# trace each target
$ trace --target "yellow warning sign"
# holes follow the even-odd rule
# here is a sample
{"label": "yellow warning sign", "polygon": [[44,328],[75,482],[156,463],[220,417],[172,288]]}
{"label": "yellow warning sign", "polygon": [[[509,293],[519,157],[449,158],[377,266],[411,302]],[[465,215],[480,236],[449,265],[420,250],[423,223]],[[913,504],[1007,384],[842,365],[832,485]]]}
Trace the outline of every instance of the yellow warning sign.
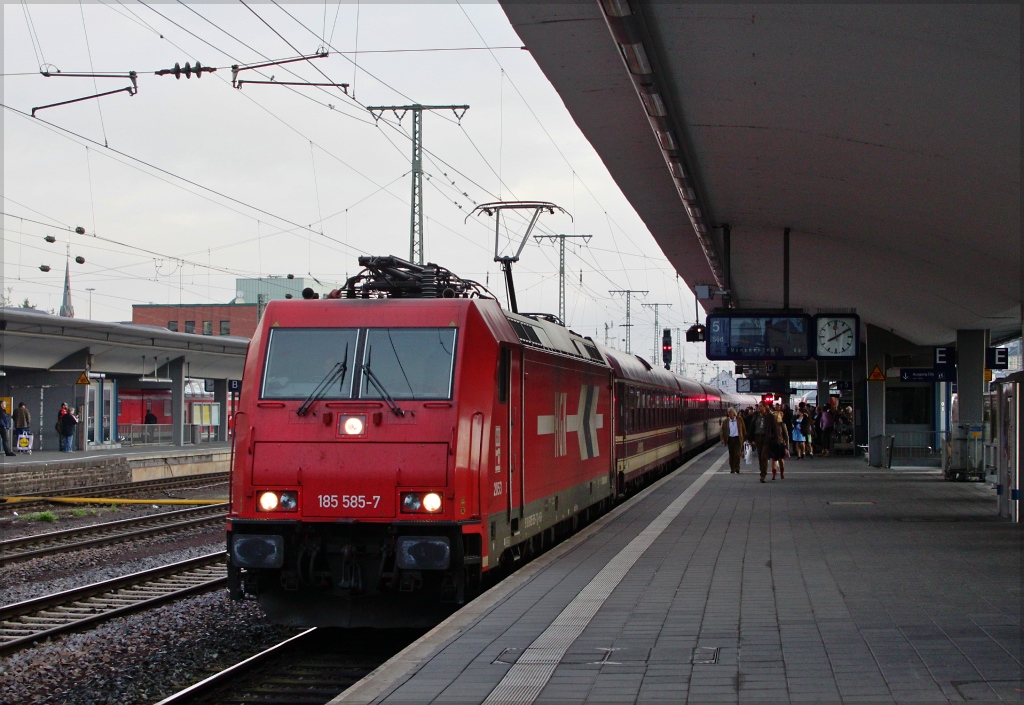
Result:
{"label": "yellow warning sign", "polygon": [[80,376],[76,382],[76,385],[90,385],[90,381],[86,373],[84,371]]}
{"label": "yellow warning sign", "polygon": [[885,381],[886,379],[884,372],[881,370],[880,366],[876,364],[872,370],[868,377],[868,381]]}
{"label": "yellow warning sign", "polygon": [[991,369],[985,369],[984,372],[984,381],[987,382],[991,382],[993,379],[993,373]]}

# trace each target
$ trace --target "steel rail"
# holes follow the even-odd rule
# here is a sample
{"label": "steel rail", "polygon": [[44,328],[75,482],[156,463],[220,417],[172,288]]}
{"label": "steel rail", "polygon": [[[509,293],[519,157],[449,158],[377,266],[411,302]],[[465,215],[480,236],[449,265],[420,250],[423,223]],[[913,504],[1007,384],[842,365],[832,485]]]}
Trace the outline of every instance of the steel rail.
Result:
{"label": "steel rail", "polygon": [[0,501],[0,506],[7,504],[18,509],[46,503],[46,497],[114,497],[120,493],[133,493],[187,487],[198,484],[202,485],[227,481],[229,476],[228,472],[219,472],[193,475],[181,477],[101,485],[94,485],[86,487],[32,494],[43,499],[18,502],[10,502]]}
{"label": "steel rail", "polygon": [[225,552],[218,552],[199,557],[6,606],[0,608],[0,654],[25,648],[37,642],[62,633],[78,630],[112,618],[151,608],[170,601],[226,585]]}
{"label": "steel rail", "polygon": [[222,521],[226,515],[227,503],[191,509],[179,510],[73,528],[65,530],[21,537],[0,542],[0,565],[16,562],[51,554],[79,550],[85,548],[140,539],[151,536],[197,528]]}
{"label": "steel rail", "polygon": [[337,637],[336,630],[312,628],[302,632],[162,700],[155,705],[188,705],[257,702],[288,703],[292,705],[318,705],[326,703],[367,675],[416,638],[419,633],[396,637],[392,635],[351,640]]}

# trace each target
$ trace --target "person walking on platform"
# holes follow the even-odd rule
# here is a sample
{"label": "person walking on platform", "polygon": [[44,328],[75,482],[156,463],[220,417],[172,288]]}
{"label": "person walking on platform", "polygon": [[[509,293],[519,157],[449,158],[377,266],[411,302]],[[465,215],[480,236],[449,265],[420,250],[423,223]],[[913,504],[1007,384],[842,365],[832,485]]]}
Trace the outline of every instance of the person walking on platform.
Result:
{"label": "person walking on platform", "polygon": [[14,441],[17,446],[18,440],[22,435],[31,435],[31,415],[24,403],[22,401],[15,410],[13,415],[14,435]]}
{"label": "person walking on platform", "polygon": [[803,430],[806,419],[806,414],[802,407],[797,412],[793,420],[793,427],[791,433],[791,437],[796,453],[797,459],[802,459],[806,451],[806,437]]}
{"label": "person walking on platform", "polygon": [[785,431],[787,447],[793,430],[794,420],[794,413],[788,404],[782,404],[782,419],[785,426]]}
{"label": "person walking on platform", "polygon": [[727,418],[723,420],[721,430],[721,443],[727,446],[729,455],[730,473],[740,473],[740,459],[746,435],[744,420],[736,414],[735,409],[728,409]]}
{"label": "person walking on platform", "polygon": [[776,411],[774,415],[775,422],[771,438],[768,444],[772,470],[772,480],[776,480],[776,465],[783,480],[784,478],[784,460],[788,451],[787,425],[782,421],[782,411]]}
{"label": "person walking on platform", "polygon": [[73,438],[78,420],[66,403],[63,403],[57,426],[60,436],[61,452],[73,452],[72,445]]}
{"label": "person walking on platform", "polygon": [[768,411],[767,405],[761,401],[757,406],[757,411],[752,421],[751,428],[754,442],[758,455],[760,475],[760,482],[764,483],[766,479],[769,459],[769,443],[774,436],[775,418]]}
{"label": "person walking on platform", "polygon": [[819,422],[821,430],[821,456],[826,457],[831,456],[831,451],[834,420],[833,413],[829,407],[825,405],[822,409]]}
{"label": "person walking on platform", "polygon": [[11,444],[11,435],[12,419],[7,409],[6,401],[0,401],[0,444],[1,442],[5,456],[14,456],[15,454],[12,449]]}

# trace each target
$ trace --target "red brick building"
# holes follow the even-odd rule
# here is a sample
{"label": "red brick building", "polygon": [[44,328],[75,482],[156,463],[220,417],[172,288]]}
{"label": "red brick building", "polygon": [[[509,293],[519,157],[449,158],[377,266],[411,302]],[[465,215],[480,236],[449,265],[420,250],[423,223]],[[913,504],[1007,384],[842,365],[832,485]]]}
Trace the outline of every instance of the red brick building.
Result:
{"label": "red brick building", "polygon": [[173,331],[206,335],[228,335],[249,338],[253,337],[258,321],[258,304],[239,303],[235,304],[187,304],[177,305],[145,304],[133,305],[132,323],[158,326]]}

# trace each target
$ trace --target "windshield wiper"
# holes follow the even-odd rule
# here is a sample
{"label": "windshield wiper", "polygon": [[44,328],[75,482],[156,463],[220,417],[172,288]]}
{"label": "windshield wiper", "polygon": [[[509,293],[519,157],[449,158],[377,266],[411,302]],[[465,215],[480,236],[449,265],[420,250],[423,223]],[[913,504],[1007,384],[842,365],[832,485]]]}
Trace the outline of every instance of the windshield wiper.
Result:
{"label": "windshield wiper", "polygon": [[345,352],[341,361],[335,364],[332,368],[311,393],[297,410],[297,415],[302,416],[307,415],[310,409],[315,402],[323,397],[336,380],[340,378],[339,391],[343,391],[345,377],[347,372],[347,362],[349,346],[346,342]]}
{"label": "windshield wiper", "polygon": [[363,372],[367,379],[370,383],[386,402],[393,413],[400,417],[404,417],[405,413],[398,405],[391,395],[387,391],[370,367],[372,348],[368,346],[366,360],[363,367]]}

